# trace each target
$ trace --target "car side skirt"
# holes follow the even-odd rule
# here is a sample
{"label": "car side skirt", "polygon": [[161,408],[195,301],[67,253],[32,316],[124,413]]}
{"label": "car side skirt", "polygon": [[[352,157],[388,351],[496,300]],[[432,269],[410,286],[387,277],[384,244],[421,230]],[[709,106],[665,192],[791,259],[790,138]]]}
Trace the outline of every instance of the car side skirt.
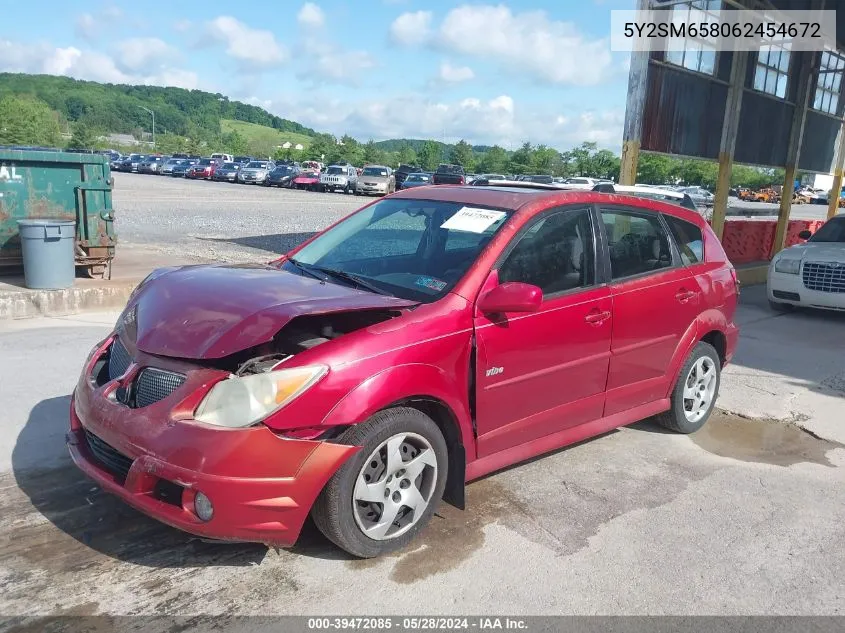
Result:
{"label": "car side skirt", "polygon": [[670,409],[670,401],[667,397],[584,424],[542,437],[481,458],[467,465],[466,478],[467,482],[480,478],[486,475],[539,455],[585,440],[663,412]]}

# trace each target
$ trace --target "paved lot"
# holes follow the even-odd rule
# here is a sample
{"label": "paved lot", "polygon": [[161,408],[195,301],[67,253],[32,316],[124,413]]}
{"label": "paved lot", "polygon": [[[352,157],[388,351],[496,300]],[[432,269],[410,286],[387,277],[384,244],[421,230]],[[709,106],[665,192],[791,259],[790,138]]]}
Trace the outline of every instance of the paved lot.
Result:
{"label": "paved lot", "polygon": [[759,287],[743,292],[743,335],[735,365],[724,375],[722,405],[739,413],[792,420],[810,426],[819,439],[791,424],[719,415],[694,437],[674,435],[643,422],[470,484],[466,513],[445,506],[412,549],[378,561],[350,561],[308,525],[299,544],[290,551],[203,542],[148,519],[102,493],[71,466],[63,445],[70,391],[88,348],[108,332],[116,313],[0,323],[0,396],[3,430],[0,436],[0,614],[360,614],[455,613],[478,614],[842,614],[845,609],[845,507],[841,502],[845,481],[845,457],[842,409],[844,393],[843,317],[806,314],[776,316],[767,310]]}
{"label": "paved lot", "polygon": [[[114,207],[117,211],[116,228],[122,245],[153,246],[174,256],[244,261],[270,257],[285,252],[314,233],[366,203],[368,199],[343,194],[321,193],[202,181],[194,181],[146,175],[115,173]],[[792,217],[824,219],[827,207],[818,205],[798,205],[793,208]],[[778,206],[774,204],[742,202],[732,198],[730,204],[738,214],[745,208],[757,212],[768,209],[776,217]]]}
{"label": "paved lot", "polygon": [[115,226],[122,244],[152,246],[174,255],[240,261],[263,259],[285,252],[311,235],[366,203],[368,199],[350,195],[292,190],[134,174],[116,173],[113,202],[116,213]]}

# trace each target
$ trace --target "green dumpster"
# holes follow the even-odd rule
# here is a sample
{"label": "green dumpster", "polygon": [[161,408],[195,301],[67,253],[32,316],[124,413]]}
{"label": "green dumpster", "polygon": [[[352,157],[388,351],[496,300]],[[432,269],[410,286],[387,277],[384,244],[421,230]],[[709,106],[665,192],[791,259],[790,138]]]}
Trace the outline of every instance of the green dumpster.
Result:
{"label": "green dumpster", "polygon": [[76,266],[82,268],[90,277],[101,278],[108,274],[115,251],[116,237],[113,226],[114,212],[112,205],[112,181],[107,156],[91,154],[4,149],[0,148],[0,273],[16,271],[23,265],[23,260],[18,221],[33,219],[73,220],[75,224],[74,254]]}

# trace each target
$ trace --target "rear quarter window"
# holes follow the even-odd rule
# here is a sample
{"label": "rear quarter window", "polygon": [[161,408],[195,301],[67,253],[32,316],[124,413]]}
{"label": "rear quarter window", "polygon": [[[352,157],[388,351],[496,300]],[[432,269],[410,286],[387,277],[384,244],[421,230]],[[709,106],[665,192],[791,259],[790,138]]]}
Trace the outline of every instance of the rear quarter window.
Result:
{"label": "rear quarter window", "polygon": [[691,223],[669,215],[664,215],[679,249],[681,258],[685,265],[692,265],[704,261],[703,242],[703,237],[701,229],[697,226]]}

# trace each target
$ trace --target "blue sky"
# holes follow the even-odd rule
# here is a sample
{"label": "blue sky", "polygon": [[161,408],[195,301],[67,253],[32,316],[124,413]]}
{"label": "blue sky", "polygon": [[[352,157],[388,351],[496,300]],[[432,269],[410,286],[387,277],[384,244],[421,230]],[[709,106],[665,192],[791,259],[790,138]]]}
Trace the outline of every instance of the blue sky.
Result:
{"label": "blue sky", "polygon": [[627,78],[627,55],[609,51],[610,9],[634,9],[634,0],[527,0],[504,2],[446,2],[438,0],[371,0],[363,4],[337,0],[245,2],[230,1],[123,3],[41,0],[7,4],[0,28],[0,71],[47,73],[105,82],[171,85],[217,92],[264,107],[276,114],[334,134],[348,133],[362,140],[403,137],[444,139],[451,142],[463,138],[475,144],[499,143],[512,148],[527,140],[564,149],[587,139],[616,150],[620,147]]}

